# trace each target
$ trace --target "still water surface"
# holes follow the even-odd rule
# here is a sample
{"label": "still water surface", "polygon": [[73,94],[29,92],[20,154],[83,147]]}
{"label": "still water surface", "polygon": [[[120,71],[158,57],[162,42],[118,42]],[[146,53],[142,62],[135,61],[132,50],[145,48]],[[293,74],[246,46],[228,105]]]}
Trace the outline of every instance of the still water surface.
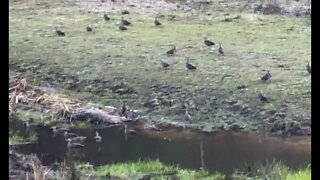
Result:
{"label": "still water surface", "polygon": [[65,158],[67,161],[74,160],[86,161],[94,165],[101,165],[120,162],[137,161],[140,159],[158,159],[165,164],[176,165],[185,168],[198,168],[203,167],[207,168],[210,172],[219,171],[228,175],[237,168],[241,168],[242,165],[258,162],[262,162],[267,160],[272,161],[273,159],[280,160],[291,167],[296,168],[311,162],[311,137],[296,137],[284,138],[268,136],[256,134],[251,134],[224,132],[214,133],[203,133],[189,130],[185,130],[174,128],[169,128],[161,132],[147,131],[143,131],[136,128],[138,135],[131,137],[125,137],[122,127],[114,127],[97,130],[103,138],[102,142],[98,143],[94,141],[95,130],[91,129],[75,129],[71,131],[80,135],[88,137],[84,143],[85,147],[75,151],[68,150],[67,143],[62,136],[53,136],[51,130],[47,127],[37,130],[38,140],[36,144],[31,144],[15,147],[18,152],[37,154],[42,161],[44,165],[49,165],[55,161],[62,162]]}

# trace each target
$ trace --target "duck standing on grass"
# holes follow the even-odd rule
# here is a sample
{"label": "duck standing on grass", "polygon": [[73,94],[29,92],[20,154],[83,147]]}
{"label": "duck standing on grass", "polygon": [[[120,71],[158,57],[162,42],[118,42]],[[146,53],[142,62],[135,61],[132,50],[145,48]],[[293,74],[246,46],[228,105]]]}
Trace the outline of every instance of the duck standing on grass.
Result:
{"label": "duck standing on grass", "polygon": [[269,70],[267,70],[267,73],[263,75],[260,79],[263,81],[265,81],[269,80],[272,76]]}
{"label": "duck standing on grass", "polygon": [[88,25],[87,24],[86,31],[88,32],[92,32],[94,30]]}
{"label": "duck standing on grass", "polygon": [[173,48],[167,51],[166,54],[169,56],[171,56],[175,54],[177,50],[176,51],[176,46],[173,46]]}
{"label": "duck standing on grass", "polygon": [[185,121],[190,122],[192,122],[192,118],[187,109],[185,111]]}
{"label": "duck standing on grass", "polygon": [[156,26],[160,26],[161,24],[158,20],[156,16],[154,22],[154,23]]}
{"label": "duck standing on grass", "polygon": [[307,65],[307,70],[310,75],[311,73],[311,67],[309,63]]}
{"label": "duck standing on grass", "polygon": [[189,70],[195,70],[196,68],[196,66],[190,63],[189,62],[189,58],[187,57],[185,58],[186,62],[186,68]]}
{"label": "duck standing on grass", "polygon": [[105,11],[103,17],[105,21],[109,21],[110,20],[110,16],[109,18],[108,15],[106,13]]}
{"label": "duck standing on grass", "polygon": [[204,37],[204,44],[207,46],[212,46],[216,44],[214,42],[207,39],[207,37]]}
{"label": "duck standing on grass", "polygon": [[218,48],[219,55],[223,55],[222,56],[224,55],[224,50],[221,45],[220,43],[219,45],[219,50]]}
{"label": "duck standing on grass", "polygon": [[55,27],[57,35],[62,37],[65,36],[65,32],[62,31],[57,28],[59,27]]}
{"label": "duck standing on grass", "polygon": [[161,59],[160,62],[161,60],[161,64],[163,68],[167,68],[171,65],[169,63],[165,62]]}
{"label": "duck standing on grass", "polygon": [[131,25],[131,23],[123,18],[122,16],[121,18],[120,25],[127,26]]}

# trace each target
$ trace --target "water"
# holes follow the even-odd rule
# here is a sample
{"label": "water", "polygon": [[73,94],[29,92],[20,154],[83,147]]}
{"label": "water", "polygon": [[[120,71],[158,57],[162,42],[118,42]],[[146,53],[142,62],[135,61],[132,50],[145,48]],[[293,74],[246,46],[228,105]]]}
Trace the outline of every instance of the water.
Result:
{"label": "water", "polygon": [[178,165],[184,168],[198,168],[203,167],[207,168],[210,172],[219,171],[228,175],[237,168],[249,163],[262,162],[267,160],[272,161],[273,159],[280,160],[294,169],[311,162],[311,137],[295,137],[285,138],[273,137],[256,134],[249,134],[225,132],[214,133],[202,133],[190,130],[184,130],[176,128],[167,128],[163,132],[144,131],[140,124],[133,127],[138,133],[136,136],[125,138],[122,127],[113,127],[98,130],[103,139],[99,144],[94,141],[95,129],[75,129],[71,131],[80,135],[89,137],[84,143],[85,147],[74,151],[68,150],[67,143],[62,136],[53,137],[51,130],[47,127],[38,130],[39,137],[37,144],[29,144],[16,147],[17,151],[29,154],[32,153],[37,154],[42,161],[44,165],[49,165],[55,161],[62,162],[65,158],[67,161],[78,160],[88,162],[94,165],[104,165],[110,163],[137,161],[140,159],[158,159],[165,164],[174,165]]}

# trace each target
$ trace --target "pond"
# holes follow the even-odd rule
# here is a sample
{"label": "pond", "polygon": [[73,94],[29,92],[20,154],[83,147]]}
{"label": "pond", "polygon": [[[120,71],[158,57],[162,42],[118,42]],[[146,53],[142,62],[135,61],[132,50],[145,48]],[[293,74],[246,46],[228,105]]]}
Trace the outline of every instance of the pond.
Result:
{"label": "pond", "polygon": [[[206,133],[186,129],[170,127],[165,128],[161,131],[150,131],[144,130],[136,124],[131,124],[130,128],[137,130],[137,135],[133,136],[124,136],[122,125],[100,129],[72,129],[70,131],[87,137],[84,143],[85,147],[75,150],[68,150],[67,143],[62,135],[53,136],[52,132],[48,126],[37,130],[38,136],[38,140],[35,144],[19,145],[14,148],[19,152],[30,154],[37,154],[44,165],[50,165],[56,161],[61,162],[65,160],[68,162],[76,160],[90,163],[94,165],[103,165],[111,163],[134,161],[146,159],[158,159],[165,164],[174,165],[178,165],[184,168],[199,168],[203,167],[207,169],[211,172],[218,171],[230,175],[236,168],[240,168],[244,165],[258,162],[271,161],[274,159],[280,160],[285,164],[295,169],[307,164],[311,162],[311,137],[293,137],[285,138],[255,134],[228,132]],[[97,130],[102,137],[102,141],[98,143],[93,139]],[[20,125],[14,128],[24,128]]]}

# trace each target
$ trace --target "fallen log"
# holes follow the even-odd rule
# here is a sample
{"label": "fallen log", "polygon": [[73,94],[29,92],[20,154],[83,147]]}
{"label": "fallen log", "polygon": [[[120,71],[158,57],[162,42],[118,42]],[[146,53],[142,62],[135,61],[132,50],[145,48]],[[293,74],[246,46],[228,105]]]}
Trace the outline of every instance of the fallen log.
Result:
{"label": "fallen log", "polygon": [[75,110],[75,112],[71,113],[70,117],[70,121],[77,120],[85,120],[99,124],[105,123],[110,124],[118,124],[123,123],[126,121],[130,121],[130,119],[125,118],[127,117],[122,117],[117,115],[113,115],[108,112],[105,111],[97,108],[92,107],[90,108],[80,108]]}

